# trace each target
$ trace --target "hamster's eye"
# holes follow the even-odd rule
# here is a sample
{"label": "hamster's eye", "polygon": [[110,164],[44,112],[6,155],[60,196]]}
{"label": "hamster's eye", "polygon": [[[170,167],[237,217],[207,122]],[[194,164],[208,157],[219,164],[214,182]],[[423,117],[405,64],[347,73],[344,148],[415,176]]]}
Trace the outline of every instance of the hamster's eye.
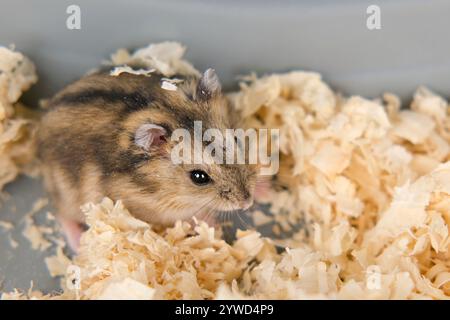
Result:
{"label": "hamster's eye", "polygon": [[199,185],[205,185],[211,182],[212,181],[209,175],[205,172],[201,170],[194,170],[190,172],[190,178],[194,184]]}

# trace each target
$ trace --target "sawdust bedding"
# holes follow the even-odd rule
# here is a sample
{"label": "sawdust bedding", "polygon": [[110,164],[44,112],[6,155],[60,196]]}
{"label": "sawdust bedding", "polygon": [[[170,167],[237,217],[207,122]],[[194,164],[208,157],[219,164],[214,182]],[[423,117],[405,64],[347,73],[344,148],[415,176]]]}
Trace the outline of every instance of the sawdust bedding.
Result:
{"label": "sawdust bedding", "polygon": [[[83,208],[89,228],[82,236],[79,254],[72,259],[65,257],[61,243],[55,256],[47,257],[46,262],[52,276],[62,276],[62,294],[46,295],[38,291],[3,293],[3,299],[279,299],[448,299],[450,295],[450,114],[448,102],[426,88],[418,88],[408,109],[401,109],[399,100],[394,94],[385,94],[381,99],[369,100],[359,96],[344,97],[332,91],[319,74],[297,71],[260,77],[252,75],[242,80],[239,91],[229,94],[230,100],[250,128],[280,128],[281,166],[270,193],[257,201],[270,207],[270,216],[257,209],[252,216],[256,227],[271,225],[274,236],[271,240],[254,230],[237,231],[237,240],[230,244],[224,241],[222,233],[200,221],[195,225],[180,221],[172,228],[160,230],[131,216],[121,203],[106,198],[99,204],[86,204]],[[0,49],[0,187],[11,181],[26,167],[32,142],[33,121],[20,116],[19,95],[37,80],[32,62],[19,53],[5,48]],[[160,70],[167,78],[164,85],[167,90],[176,90],[177,79],[170,79],[177,73],[199,73],[192,65],[183,59],[185,48],[177,43],[169,42],[149,46],[132,53],[122,49],[112,56],[112,63],[117,66],[111,75],[129,72],[151,76],[152,70]],[[126,65],[137,61],[146,68],[133,70]],[[299,229],[293,228],[300,223],[304,226]],[[291,234],[288,238],[275,235]],[[36,246],[47,245],[41,241]],[[12,227],[3,223],[5,229]]]}

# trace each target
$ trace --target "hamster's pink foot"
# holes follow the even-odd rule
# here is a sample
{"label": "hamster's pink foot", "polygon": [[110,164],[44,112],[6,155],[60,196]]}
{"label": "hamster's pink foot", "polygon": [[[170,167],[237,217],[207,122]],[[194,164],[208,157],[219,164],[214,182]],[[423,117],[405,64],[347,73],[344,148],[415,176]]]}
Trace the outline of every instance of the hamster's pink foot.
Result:
{"label": "hamster's pink foot", "polygon": [[83,230],[82,226],[79,222],[63,217],[58,216],[58,220],[67,240],[69,247],[76,253],[77,253],[79,248],[80,240]]}

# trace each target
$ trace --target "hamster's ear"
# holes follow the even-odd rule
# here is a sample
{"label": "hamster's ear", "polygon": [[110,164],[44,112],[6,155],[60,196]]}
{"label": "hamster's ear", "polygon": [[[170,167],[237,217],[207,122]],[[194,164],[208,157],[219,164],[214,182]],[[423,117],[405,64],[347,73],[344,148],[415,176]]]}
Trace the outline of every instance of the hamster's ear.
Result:
{"label": "hamster's ear", "polygon": [[199,81],[197,86],[196,95],[197,99],[202,100],[207,100],[211,98],[220,94],[221,92],[221,85],[218,77],[214,69],[208,68],[203,74]]}
{"label": "hamster's ear", "polygon": [[152,124],[142,124],[136,131],[134,140],[136,144],[144,150],[149,151],[152,147],[161,145],[167,141],[166,137],[167,131],[162,127],[158,125]]}

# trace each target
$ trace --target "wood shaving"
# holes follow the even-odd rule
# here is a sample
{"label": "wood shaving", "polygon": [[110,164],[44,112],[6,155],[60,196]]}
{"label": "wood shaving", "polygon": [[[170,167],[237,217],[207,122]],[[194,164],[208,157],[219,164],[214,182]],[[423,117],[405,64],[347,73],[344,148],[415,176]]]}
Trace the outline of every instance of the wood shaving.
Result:
{"label": "wood shaving", "polygon": [[167,41],[150,45],[146,47],[138,50],[131,54],[126,49],[119,49],[116,53],[111,56],[111,63],[114,65],[135,65],[133,64],[144,66],[149,70],[154,69],[167,77],[171,77],[177,74],[182,75],[200,75],[200,73],[187,61],[182,58],[187,48],[177,42],[171,42]]}
{"label": "wood shaving", "polygon": [[63,246],[58,246],[57,250],[56,255],[48,257],[45,258],[45,262],[48,270],[51,276],[53,277],[66,275],[67,269],[71,263],[71,260],[64,254],[63,250]]}
{"label": "wood shaving", "polygon": [[13,239],[11,234],[8,234],[8,240],[9,244],[11,247],[11,248],[15,249],[19,246],[18,242],[14,239]]}
{"label": "wood shaving", "polygon": [[6,221],[0,221],[0,228],[4,229],[5,231],[9,231],[13,229],[14,229],[14,225],[10,222]]}
{"label": "wood shaving", "polygon": [[117,76],[123,73],[128,73],[132,74],[139,75],[151,76],[151,73],[155,71],[155,69],[149,69],[151,70],[143,69],[139,69],[135,70],[128,66],[122,66],[120,67],[115,67],[110,73],[111,76]]}
{"label": "wood shaving", "polygon": [[26,217],[30,217],[34,215],[40,211],[44,208],[49,204],[49,199],[45,197],[41,197],[34,201],[32,207],[24,216]]}
{"label": "wood shaving", "polygon": [[26,90],[37,81],[36,71],[33,64],[30,60],[20,53],[4,47],[0,47],[0,191],[8,183],[14,180],[19,173],[26,172],[35,174],[36,167],[30,164],[34,158],[34,138],[36,126],[36,122],[29,117],[30,111],[25,109],[21,104],[17,102],[21,95]]}
{"label": "wood shaving", "polygon": [[131,278],[125,278],[125,279],[115,282],[110,283],[103,291],[101,295],[98,298],[101,300],[150,300],[154,298],[155,290]]}
{"label": "wood shaving", "polygon": [[32,249],[43,251],[47,250],[51,245],[51,243],[44,237],[44,233],[41,227],[36,225],[31,217],[26,217],[24,221],[25,221],[25,225],[24,229],[22,233],[25,238],[30,242]]}
{"label": "wood shaving", "polygon": [[265,224],[273,222],[273,218],[269,216],[260,210],[255,210],[257,211],[252,212],[252,216],[255,226],[261,226]]}
{"label": "wood shaving", "polygon": [[183,81],[182,79],[172,78],[162,78],[161,81],[161,88],[167,90],[172,91],[176,91],[177,89],[177,85],[178,83],[182,83]]}
{"label": "wood shaving", "polygon": [[172,91],[176,91],[177,89],[177,88],[176,84],[174,84],[170,82],[166,81],[162,81],[161,84],[161,88],[165,90]]}
{"label": "wood shaving", "polygon": [[46,220],[49,221],[54,221],[56,219],[54,215],[50,212],[47,212],[46,215]]}
{"label": "wood shaving", "polygon": [[51,247],[51,242],[46,238],[55,232],[55,228],[47,226],[41,225],[37,225],[34,220],[33,216],[47,206],[49,202],[48,198],[42,197],[34,201],[31,209],[23,216],[24,226],[25,224],[22,234],[30,243],[32,248],[36,250],[44,251]]}
{"label": "wood shaving", "polygon": [[8,221],[1,221],[0,219],[0,228],[7,232],[7,237],[10,247],[14,249],[18,247],[18,242],[12,238],[11,232],[14,228],[14,224]]}

